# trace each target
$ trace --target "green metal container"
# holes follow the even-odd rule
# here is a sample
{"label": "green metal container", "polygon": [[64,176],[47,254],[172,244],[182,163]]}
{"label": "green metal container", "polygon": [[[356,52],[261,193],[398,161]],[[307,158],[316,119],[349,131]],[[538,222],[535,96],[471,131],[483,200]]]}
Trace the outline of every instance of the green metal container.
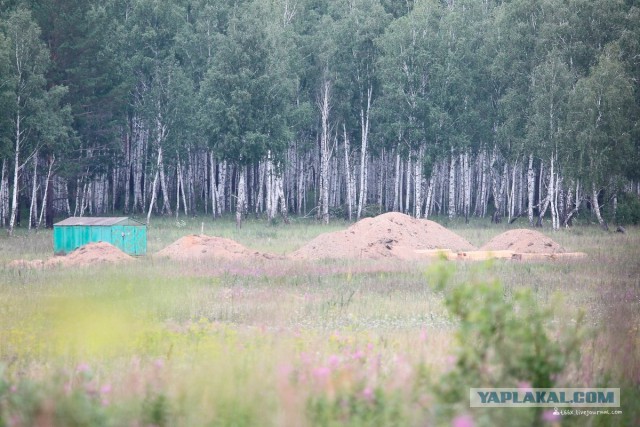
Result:
{"label": "green metal container", "polygon": [[53,238],[54,254],[66,254],[84,245],[94,242],[104,242],[112,244],[128,254],[138,256],[146,254],[147,240],[146,225],[126,217],[72,217],[54,224]]}

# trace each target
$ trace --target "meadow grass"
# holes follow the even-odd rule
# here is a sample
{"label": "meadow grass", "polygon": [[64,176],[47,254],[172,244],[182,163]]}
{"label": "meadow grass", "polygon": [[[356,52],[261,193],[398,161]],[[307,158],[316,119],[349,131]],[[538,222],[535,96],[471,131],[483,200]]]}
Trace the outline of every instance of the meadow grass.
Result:
{"label": "meadow grass", "polygon": [[[40,269],[13,269],[5,267],[7,260],[45,258],[52,254],[51,231],[19,232],[13,237],[0,236],[0,425],[218,425],[447,425],[451,418],[440,418],[437,385],[444,374],[456,368],[458,320],[446,310],[443,293],[434,289],[434,262],[321,261],[207,262],[174,262],[144,257],[128,265]],[[580,360],[569,361],[556,383],[563,386],[622,386],[624,416],[592,418],[593,425],[623,425],[639,421],[640,371],[640,229],[632,228],[625,234],[606,233],[595,227],[582,226],[554,233],[542,230],[569,250],[587,252],[588,261],[455,263],[447,286],[497,279],[508,302],[522,289],[531,290],[536,305],[553,313],[545,322],[550,336],[558,340],[583,318]],[[307,219],[295,219],[288,225],[249,219],[238,230],[230,219],[155,219],[149,231],[149,254],[185,235],[201,233],[231,238],[255,250],[287,254],[322,233],[347,227],[346,222],[323,226]],[[478,246],[510,226],[455,222],[447,225]],[[491,412],[476,413],[460,404],[457,410],[474,418],[476,425],[496,424]],[[531,416],[523,413],[508,424],[531,425]],[[563,424],[580,425],[581,418],[563,419]]]}

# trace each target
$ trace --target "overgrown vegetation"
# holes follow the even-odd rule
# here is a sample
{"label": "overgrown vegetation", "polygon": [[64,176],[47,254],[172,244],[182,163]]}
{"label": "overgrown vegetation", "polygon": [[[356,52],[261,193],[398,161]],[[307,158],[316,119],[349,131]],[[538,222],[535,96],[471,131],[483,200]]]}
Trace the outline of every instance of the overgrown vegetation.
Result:
{"label": "overgrown vegetation", "polygon": [[[544,413],[528,410],[469,410],[468,386],[609,386],[622,388],[623,415],[589,419],[595,425],[634,425],[639,419],[640,267],[637,261],[640,231],[631,226],[624,235],[584,226],[552,235],[565,247],[588,252],[589,262],[517,263],[498,261],[491,264],[339,261],[276,263],[179,263],[141,259],[126,268],[103,266],[75,269],[25,270],[0,269],[0,424],[18,426],[50,423],[61,426],[174,425],[295,425],[350,426],[448,424],[453,420],[470,420],[476,425],[531,425],[545,422]],[[288,252],[328,228],[297,221],[284,228],[257,221],[237,230],[231,220],[217,222],[207,233],[229,236],[251,247]],[[46,231],[26,236],[0,237],[0,252],[5,260],[12,256],[39,257],[51,250],[51,234]],[[187,219],[180,226],[168,219],[157,223],[149,232],[154,252],[179,236],[202,229],[200,220]],[[501,230],[454,223],[450,226],[475,244],[486,241]],[[583,425],[584,417],[563,417],[561,425]]]}

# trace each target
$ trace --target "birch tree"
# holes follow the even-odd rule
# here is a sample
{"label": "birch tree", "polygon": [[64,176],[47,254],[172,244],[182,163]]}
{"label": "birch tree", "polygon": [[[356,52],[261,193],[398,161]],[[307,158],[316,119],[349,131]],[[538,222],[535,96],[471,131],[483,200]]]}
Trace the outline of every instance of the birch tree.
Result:
{"label": "birch tree", "polygon": [[335,33],[331,36],[336,39],[336,52],[329,70],[335,70],[343,77],[344,81],[339,80],[335,86],[336,113],[346,125],[353,141],[357,137],[360,141],[358,191],[356,218],[360,218],[366,205],[368,181],[368,164],[370,141],[372,104],[378,84],[376,69],[378,50],[374,40],[382,34],[389,18],[378,0],[352,0],[348,2],[338,2],[333,5],[337,18],[333,27]]}
{"label": "birch tree", "polygon": [[64,123],[65,110],[60,108],[60,101],[66,90],[64,87],[53,87],[47,90],[46,85],[45,74],[49,66],[48,51],[40,39],[40,29],[32,19],[30,12],[24,9],[18,9],[10,14],[2,26],[8,48],[10,64],[9,72],[0,85],[8,104],[8,111],[10,115],[10,126],[13,149],[13,170],[11,198],[11,211],[9,216],[8,233],[12,234],[16,224],[16,217],[18,208],[19,178],[24,167],[33,157],[45,139],[52,139],[65,132]]}
{"label": "birch tree", "polygon": [[567,111],[567,100],[574,79],[558,51],[551,51],[544,62],[537,66],[532,72],[532,101],[530,109],[530,117],[527,129],[527,137],[530,150],[535,153],[542,159],[550,165],[549,182],[543,204],[539,209],[538,225],[541,225],[544,214],[548,206],[551,206],[553,230],[557,230],[559,226],[557,211],[557,188],[556,183],[562,166],[559,162],[559,147],[565,131],[563,127]]}
{"label": "birch tree", "polygon": [[592,210],[600,226],[606,229],[607,225],[601,213],[600,196],[606,189],[609,183],[608,178],[624,172],[636,154],[631,139],[631,133],[634,126],[633,116],[630,112],[638,111],[633,101],[633,92],[630,78],[626,73],[622,65],[616,58],[616,48],[612,46],[600,56],[598,63],[590,71],[589,76],[580,79],[571,95],[568,122],[571,126],[570,138],[576,150],[573,157],[578,164],[578,175],[590,191],[590,198]]}
{"label": "birch tree", "polygon": [[[269,151],[279,160],[290,137],[286,124],[288,95],[282,77],[271,58],[269,40],[266,33],[266,25],[259,13],[247,7],[235,16],[230,18],[223,33],[217,37],[217,52],[203,80],[199,94],[201,101],[206,107],[202,116],[202,130],[206,136],[210,147],[221,158],[236,165],[246,172],[245,166],[266,158]],[[243,188],[237,185],[237,196],[245,198],[245,193],[238,193]]]}

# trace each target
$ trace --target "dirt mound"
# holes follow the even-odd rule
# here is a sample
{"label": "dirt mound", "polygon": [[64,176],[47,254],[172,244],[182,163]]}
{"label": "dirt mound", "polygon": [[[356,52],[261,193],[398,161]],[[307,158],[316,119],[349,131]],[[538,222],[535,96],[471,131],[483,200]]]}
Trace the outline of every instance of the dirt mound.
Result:
{"label": "dirt mound", "polygon": [[39,259],[31,260],[18,259],[10,262],[6,265],[10,268],[18,269],[31,268],[45,268],[45,261]]}
{"label": "dirt mound", "polygon": [[544,253],[548,254],[555,253],[562,253],[566,250],[553,240],[538,231],[526,229],[515,229],[507,231],[496,236],[483,246],[482,245],[481,250],[489,251],[494,250],[509,250],[518,253]]}
{"label": "dirt mound", "polygon": [[181,238],[158,252],[153,256],[158,257],[163,257],[181,261],[190,260],[216,259],[233,260],[248,258],[256,258],[271,259],[278,258],[274,255],[251,250],[240,244],[230,239],[203,235],[190,235]]}
{"label": "dirt mound", "polygon": [[418,219],[395,212],[380,215],[376,217],[363,219],[345,230],[320,235],[306,245],[291,254],[292,258],[298,259],[347,258],[358,258],[379,259],[389,257],[404,259],[414,259],[420,257],[415,253],[415,249],[451,249],[455,251],[475,249],[473,245],[457,234],[432,221]]}
{"label": "dirt mound", "polygon": [[135,259],[111,244],[103,242],[90,243],[77,249],[65,256],[55,256],[46,260],[14,260],[7,265],[12,268],[43,268],[57,266],[69,267],[78,266],[88,266],[100,263],[118,263],[131,261]]}

